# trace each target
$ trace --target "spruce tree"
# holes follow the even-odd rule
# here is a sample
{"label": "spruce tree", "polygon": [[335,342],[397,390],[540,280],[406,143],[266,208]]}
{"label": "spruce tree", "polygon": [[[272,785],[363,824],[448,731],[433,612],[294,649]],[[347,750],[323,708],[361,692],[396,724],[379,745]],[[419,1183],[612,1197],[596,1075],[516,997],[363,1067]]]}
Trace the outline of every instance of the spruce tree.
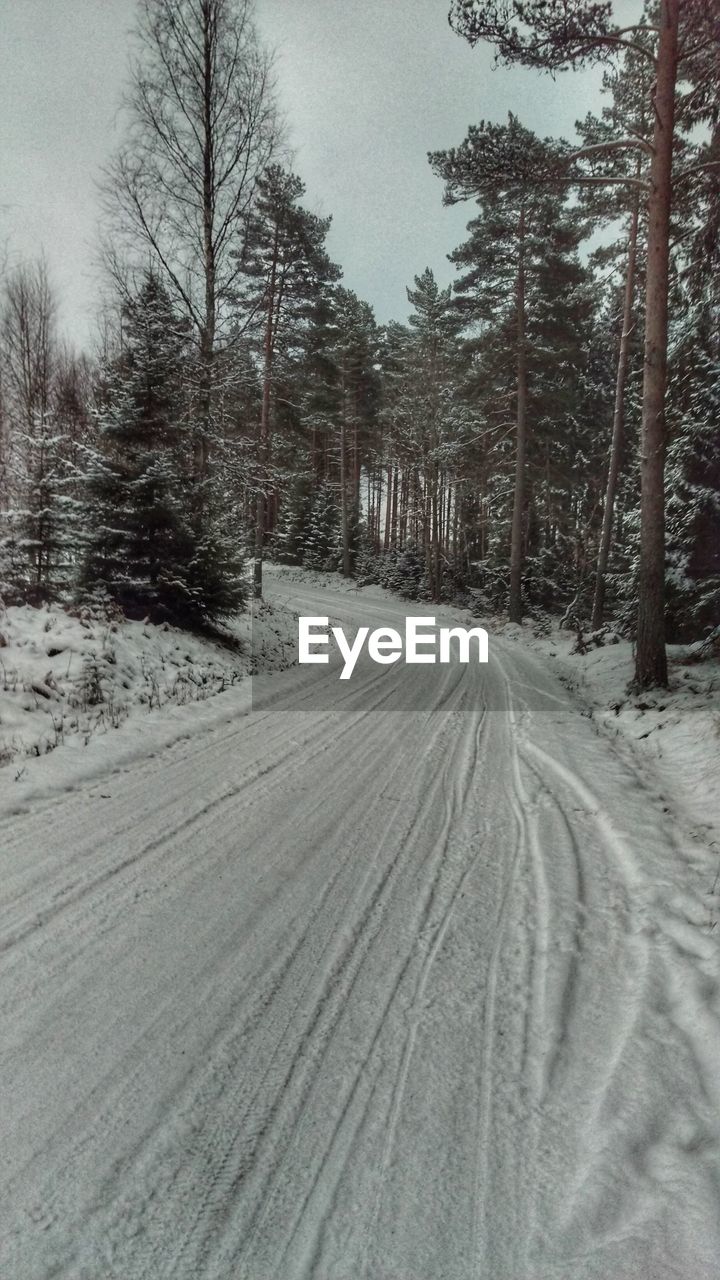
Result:
{"label": "spruce tree", "polygon": [[337,496],[331,483],[325,482],[319,487],[313,502],[303,540],[303,565],[308,568],[327,571],[337,571],[342,561],[342,539]]}
{"label": "spruce tree", "polygon": [[107,377],[103,403],[98,416],[99,437],[88,467],[87,537],[82,585],[87,592],[108,594],[130,616],[194,626],[208,625],[242,604],[239,561],[223,553],[213,532],[200,522],[191,500],[194,486],[192,436],[185,381],[188,358],[187,327],[179,321],[164,287],[154,274],[148,273],[136,298],[125,308],[124,349]]}

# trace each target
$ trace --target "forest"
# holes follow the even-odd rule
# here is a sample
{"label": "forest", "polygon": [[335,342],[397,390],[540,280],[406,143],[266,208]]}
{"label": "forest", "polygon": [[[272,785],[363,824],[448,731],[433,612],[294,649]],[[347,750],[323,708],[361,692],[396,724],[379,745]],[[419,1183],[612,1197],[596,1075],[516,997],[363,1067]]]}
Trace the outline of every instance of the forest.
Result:
{"label": "forest", "polygon": [[440,202],[467,204],[467,237],[450,251],[455,283],[443,288],[421,261],[407,288],[408,316],[378,325],[371,305],[347,288],[325,245],[331,220],[312,211],[323,192],[309,192],[288,161],[287,126],[278,110],[273,58],[257,36],[251,0],[141,0],[120,146],[102,176],[98,339],[93,349],[78,353],[58,338],[58,300],[45,261],[5,261],[0,284],[0,595],[6,605],[57,602],[206,630],[261,595],[264,559],[335,572],[389,588],[410,600],[460,601],[479,616],[563,617],[587,634],[612,626],[635,641],[637,688],[667,683],[666,643],[699,640],[717,648],[720,626],[720,15],[717,0],[648,0],[635,23],[622,27],[616,4],[558,0],[455,0],[449,17],[458,39],[491,44],[498,60],[556,76],[557,92],[573,92],[571,70],[602,66],[604,106],[578,122],[576,138],[540,138],[507,107],[429,156]]}

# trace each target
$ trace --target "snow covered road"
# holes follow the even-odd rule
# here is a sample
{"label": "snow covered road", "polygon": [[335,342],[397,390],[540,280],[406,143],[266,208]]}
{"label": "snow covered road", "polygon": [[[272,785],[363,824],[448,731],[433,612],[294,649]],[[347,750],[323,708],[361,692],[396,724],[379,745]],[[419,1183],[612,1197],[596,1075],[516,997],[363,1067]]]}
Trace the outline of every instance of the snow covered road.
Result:
{"label": "snow covered road", "polygon": [[[539,658],[491,636],[489,666],[419,669],[360,664],[349,683],[337,686],[338,669],[283,672],[261,691],[252,712],[4,818],[0,859],[1,1278],[9,1280],[514,1280],[710,1280],[720,1274],[720,943],[707,911],[709,853],[675,823],[655,785],[597,733]],[[344,626],[401,626],[406,614],[434,612],[375,594],[336,591],[272,576],[269,591],[305,614],[326,614]]]}

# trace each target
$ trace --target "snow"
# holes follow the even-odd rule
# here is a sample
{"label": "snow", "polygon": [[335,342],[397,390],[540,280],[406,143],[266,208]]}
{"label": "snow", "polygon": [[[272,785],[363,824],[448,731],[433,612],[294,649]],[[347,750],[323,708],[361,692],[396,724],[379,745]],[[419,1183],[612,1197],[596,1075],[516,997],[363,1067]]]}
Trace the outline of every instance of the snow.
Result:
{"label": "snow", "polygon": [[[654,741],[675,743],[685,712],[645,739],[610,735],[602,717],[633,725],[636,710],[599,711],[620,676],[563,653],[553,659],[521,629],[519,638],[491,634],[489,665],[418,668],[360,663],[350,682],[340,685],[337,666],[279,671],[248,699],[248,680],[205,702],[136,716],[149,738],[129,746],[129,723],[76,751],[68,743],[35,762],[36,785],[68,756],[103,759],[69,791],[60,772],[23,812],[5,814],[0,858],[1,1212],[0,1274],[18,1280],[165,1280],[609,1280],[712,1280],[720,1253],[720,975],[717,920],[717,853],[679,804],[669,803]],[[358,625],[401,627],[407,613],[466,623],[466,614],[405,604],[377,588],[352,591],[332,577],[267,571],[267,590],[276,610],[331,617],[350,633]],[[581,698],[561,682],[572,666],[589,674]],[[177,716],[184,736],[156,738]]]}
{"label": "snow", "polygon": [[280,669],[295,660],[296,615],[265,602],[232,621],[227,645],[171,627],[107,616],[86,610],[73,613],[57,607],[9,607],[0,616],[0,765],[11,765],[23,776],[29,758],[44,756],[76,736],[75,746],[87,747],[92,738],[118,729],[128,718],[136,729],[141,716],[168,706],[180,707],[218,695],[256,671]]}
{"label": "snow", "polygon": [[627,692],[633,676],[634,662],[632,644],[610,633],[605,643],[582,654],[572,653],[576,638],[570,632],[554,629],[549,635],[533,636],[531,626],[505,626],[499,632],[548,656],[564,685],[573,692],[603,732],[624,742],[639,765],[649,764],[662,786],[667,804],[680,813],[686,824],[720,847],[720,658],[698,660],[699,645],[668,646],[670,689],[632,695]]}

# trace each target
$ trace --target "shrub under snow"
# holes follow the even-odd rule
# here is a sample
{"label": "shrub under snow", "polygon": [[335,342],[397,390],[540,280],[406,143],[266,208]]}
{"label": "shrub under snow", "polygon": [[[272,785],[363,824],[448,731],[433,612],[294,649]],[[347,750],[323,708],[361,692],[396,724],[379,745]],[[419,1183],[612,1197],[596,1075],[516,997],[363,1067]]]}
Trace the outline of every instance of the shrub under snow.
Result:
{"label": "shrub under snow", "polygon": [[294,615],[263,603],[257,616],[240,615],[233,625],[233,644],[226,645],[164,624],[160,626],[86,610],[70,613],[58,607],[10,607],[0,615],[0,766],[22,756],[45,755],[70,735],[83,735],[87,741],[94,734],[118,727],[131,715],[172,703],[181,705],[219,694],[255,670],[286,666],[293,660]]}

